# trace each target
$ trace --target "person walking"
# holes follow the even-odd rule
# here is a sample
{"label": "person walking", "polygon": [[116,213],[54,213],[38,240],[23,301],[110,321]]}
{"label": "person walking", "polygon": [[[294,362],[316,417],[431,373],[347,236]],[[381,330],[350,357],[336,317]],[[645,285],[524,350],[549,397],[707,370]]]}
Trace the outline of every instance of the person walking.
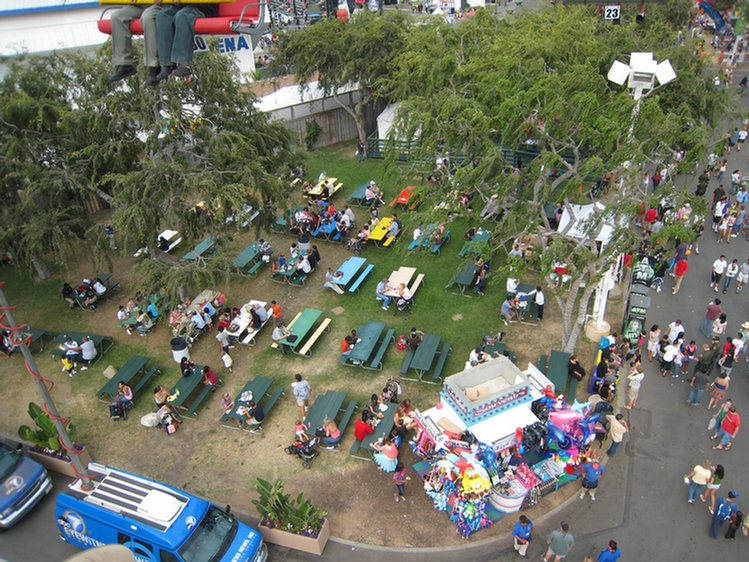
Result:
{"label": "person walking", "polygon": [[586,491],[589,493],[592,501],[596,501],[596,491],[599,484],[600,475],[607,470],[595,459],[591,459],[589,462],[582,465],[582,479],[581,490],[579,494],[579,499],[584,499]]}
{"label": "person walking", "polygon": [[406,482],[410,480],[410,477],[406,475],[406,471],[404,466],[402,463],[398,462],[396,466],[394,474],[393,479],[396,485],[397,489],[396,493],[394,494],[396,503],[401,501],[406,502],[405,491],[405,486]]}
{"label": "person walking", "polygon": [[560,528],[551,532],[547,539],[548,548],[543,559],[546,562],[559,562],[565,559],[574,546],[574,537],[569,531],[569,526],[565,521],[561,521]]}
{"label": "person walking", "polygon": [[661,331],[656,323],[651,328],[648,335],[647,349],[648,353],[648,360],[652,362],[657,355],[661,338]]}
{"label": "person walking", "polygon": [[720,497],[716,502],[710,528],[710,537],[714,539],[718,539],[718,534],[723,523],[729,520],[732,514],[734,514],[737,510],[735,499],[738,498],[738,494],[732,491],[728,491],[727,497]]}
{"label": "person walking", "polygon": [[705,312],[705,318],[699,329],[706,337],[710,336],[710,331],[712,328],[713,322],[718,318],[722,311],[720,298],[716,298],[707,305]]}
{"label": "person walking", "polygon": [[733,259],[731,263],[726,267],[725,274],[722,289],[722,293],[726,294],[734,278],[736,278],[739,272],[739,265],[737,259]]}
{"label": "person walking", "polygon": [[711,274],[711,282],[710,287],[717,293],[719,290],[720,281],[728,266],[728,263],[726,259],[725,255],[720,255],[720,257],[713,262]]}
{"label": "person walking", "polygon": [[532,538],[533,528],[533,523],[526,515],[520,515],[519,519],[515,524],[512,531],[514,549],[516,550],[521,557],[527,557],[527,549]]}
{"label": "person walking", "polygon": [[706,460],[700,465],[695,465],[692,471],[684,476],[684,482],[689,485],[688,503],[692,504],[705,488],[707,485],[712,475],[710,462]]}
{"label": "person walking", "polygon": [[600,553],[598,557],[597,562],[615,562],[621,558],[621,552],[615,540],[610,540],[607,547]]}
{"label": "person walking", "polygon": [[629,430],[628,426],[622,414],[620,413],[614,415],[608,415],[607,418],[610,424],[609,435],[611,439],[611,443],[607,451],[607,455],[611,457],[615,455],[623,440],[624,436]]}
{"label": "person walking", "polygon": [[293,394],[300,409],[301,413],[301,418],[303,421],[306,415],[309,403],[309,399],[311,395],[311,388],[308,382],[302,379],[302,374],[294,374],[295,382],[291,384]]}
{"label": "person walking", "polygon": [[716,501],[716,492],[720,487],[721,483],[725,476],[725,470],[723,465],[718,464],[711,467],[712,474],[707,484],[707,489],[705,493],[700,495],[700,499],[704,502],[708,502],[708,508],[711,514],[713,514]]}
{"label": "person walking", "polygon": [[639,362],[635,363],[634,362],[630,364],[632,368],[631,371],[627,377],[628,385],[627,397],[630,402],[623,407],[629,410],[635,408],[641,386],[641,384],[645,377],[644,373]]}
{"label": "person walking", "polygon": [[720,424],[718,432],[710,439],[716,439],[720,438],[720,443],[712,448],[715,450],[730,450],[732,446],[732,441],[736,436],[741,426],[741,422],[740,417],[735,406],[732,403],[728,408]]}
{"label": "person walking", "polygon": [[746,261],[739,266],[739,272],[737,278],[738,279],[736,293],[740,292],[745,284],[749,283],[749,257]]}
{"label": "person walking", "polygon": [[689,265],[686,257],[677,261],[675,268],[675,276],[676,278],[674,286],[672,290],[673,295],[677,294],[679,290],[685,274],[688,269]]}

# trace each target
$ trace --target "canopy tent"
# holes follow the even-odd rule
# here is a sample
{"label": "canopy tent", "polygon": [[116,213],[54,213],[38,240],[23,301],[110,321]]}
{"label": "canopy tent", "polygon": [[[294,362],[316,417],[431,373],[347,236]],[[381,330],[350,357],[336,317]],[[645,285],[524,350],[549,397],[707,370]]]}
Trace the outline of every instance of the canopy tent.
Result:
{"label": "canopy tent", "polygon": [[[594,204],[581,205],[571,204],[565,207],[557,231],[562,232],[566,231],[566,235],[581,240],[588,238],[587,232],[595,213],[599,214],[604,212],[606,208],[602,203],[597,202]],[[596,237],[596,241],[601,243],[602,247],[610,241],[615,227],[609,222],[605,223]],[[572,214],[574,214],[574,223],[573,221]],[[567,229],[572,221],[572,225]],[[572,215],[570,212],[571,207]]]}

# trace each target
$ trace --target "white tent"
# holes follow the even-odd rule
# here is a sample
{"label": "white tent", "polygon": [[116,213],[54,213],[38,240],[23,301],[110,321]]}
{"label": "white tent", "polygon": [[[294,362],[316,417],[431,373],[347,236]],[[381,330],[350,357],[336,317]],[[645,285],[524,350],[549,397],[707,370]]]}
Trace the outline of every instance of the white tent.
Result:
{"label": "white tent", "polygon": [[382,139],[386,139],[393,124],[397,110],[400,104],[401,103],[397,102],[387,106],[377,117],[378,138]]}
{"label": "white tent", "polygon": [[[569,205],[575,217],[574,222],[570,228],[566,231],[566,235],[570,236],[579,240],[587,238],[586,232],[589,221],[593,219],[594,212],[602,213],[606,207],[600,201],[593,204],[581,205],[571,204]],[[606,222],[596,238],[597,241],[604,245],[610,241],[614,228],[612,224]],[[565,207],[557,229],[558,232],[563,232],[568,226],[573,219],[568,207]],[[594,211],[594,205],[596,210]]]}

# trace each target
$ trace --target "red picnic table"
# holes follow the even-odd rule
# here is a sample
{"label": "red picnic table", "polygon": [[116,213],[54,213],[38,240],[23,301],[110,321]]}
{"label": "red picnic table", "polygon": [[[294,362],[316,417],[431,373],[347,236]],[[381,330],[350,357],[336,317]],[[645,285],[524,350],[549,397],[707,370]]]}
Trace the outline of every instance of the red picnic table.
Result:
{"label": "red picnic table", "polygon": [[398,196],[388,205],[392,207],[397,204],[408,205],[409,202],[416,189],[416,186],[408,186],[402,190]]}

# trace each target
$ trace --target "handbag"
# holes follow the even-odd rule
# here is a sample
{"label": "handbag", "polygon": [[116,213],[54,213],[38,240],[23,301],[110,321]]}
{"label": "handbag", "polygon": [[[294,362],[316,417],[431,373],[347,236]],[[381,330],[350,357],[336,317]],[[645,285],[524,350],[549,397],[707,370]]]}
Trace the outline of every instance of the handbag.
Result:
{"label": "handbag", "polygon": [[711,417],[708,423],[707,428],[709,430],[714,430],[717,424],[717,420],[715,417]]}

